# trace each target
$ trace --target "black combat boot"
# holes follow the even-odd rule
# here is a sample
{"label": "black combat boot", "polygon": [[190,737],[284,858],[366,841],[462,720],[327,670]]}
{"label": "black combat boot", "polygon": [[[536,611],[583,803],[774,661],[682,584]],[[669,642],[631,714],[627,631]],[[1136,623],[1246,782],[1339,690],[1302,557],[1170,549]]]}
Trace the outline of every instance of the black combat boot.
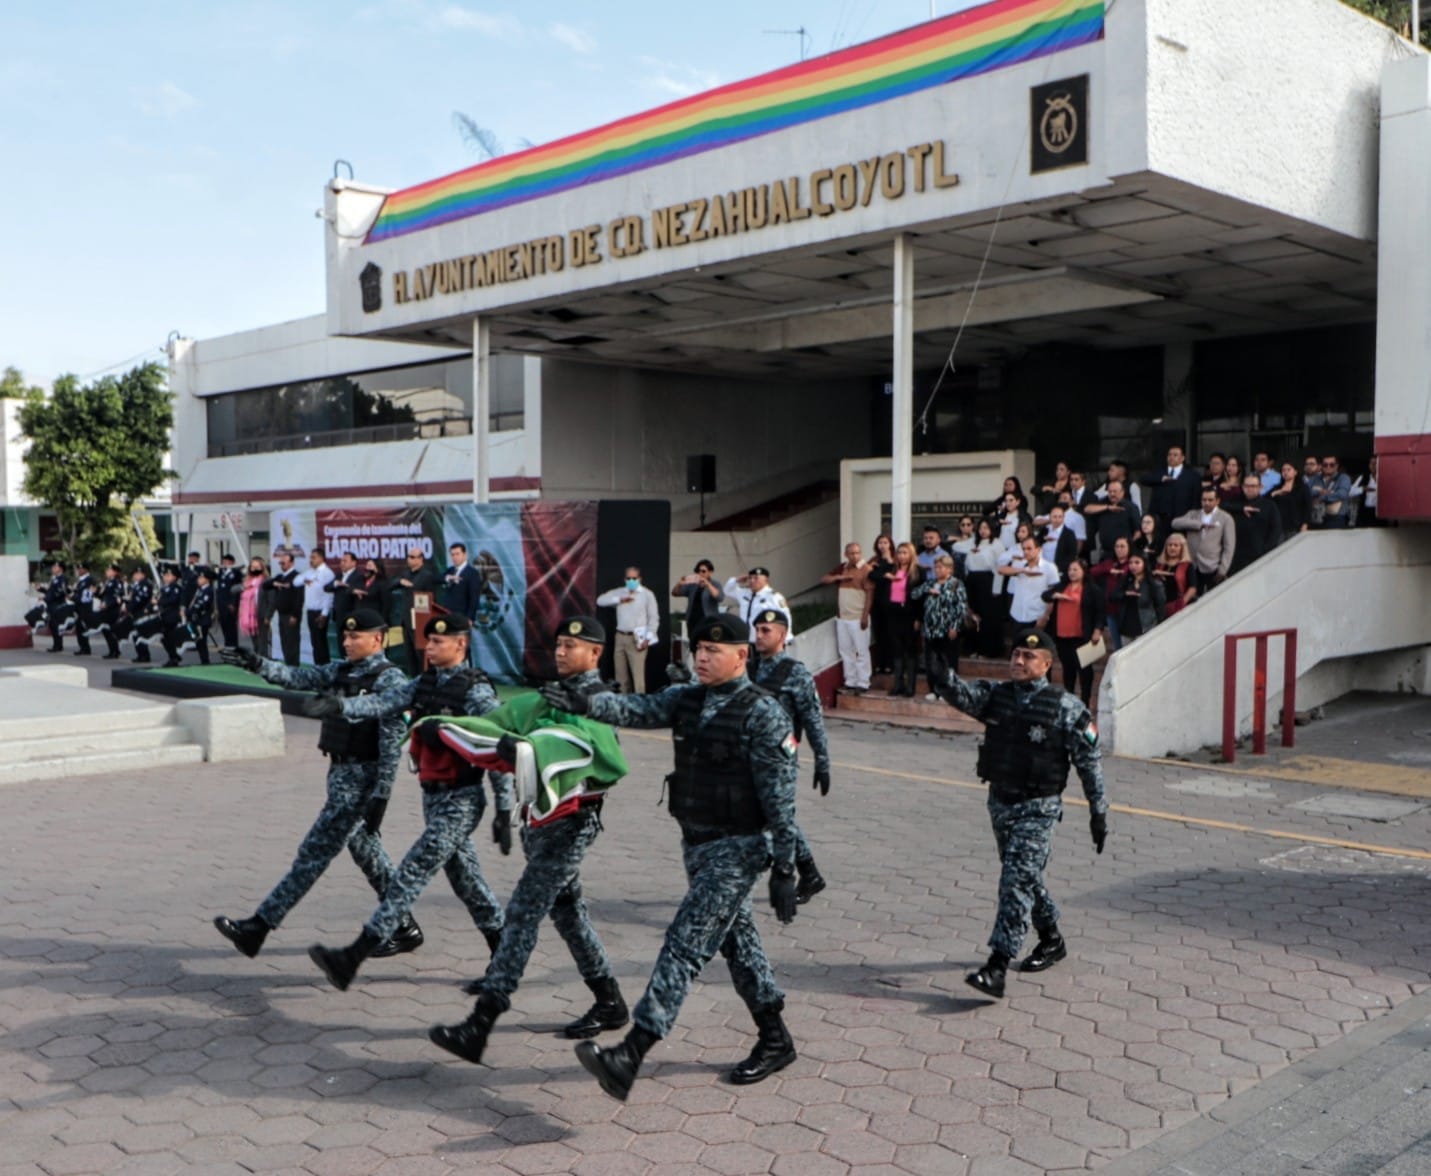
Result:
{"label": "black combat boot", "polygon": [[757,1083],[795,1061],[797,1056],[793,1041],[781,1016],[783,1004],[752,1013],[759,1032],[757,1042],[751,1054],[730,1072],[729,1079],[733,1084],[746,1085]]}
{"label": "black combat boot", "polygon": [[474,1064],[480,1064],[492,1028],[496,1020],[509,1006],[509,1002],[484,993],[477,1000],[472,1012],[467,1019],[458,1025],[448,1026],[439,1025],[431,1027],[428,1034],[430,1040],[441,1048]]}
{"label": "black combat boot", "polygon": [[214,918],[214,925],[223,936],[229,940],[245,955],[251,959],[258,955],[268,933],[273,929],[260,917],[256,915],[249,918],[237,921],[222,916]]}
{"label": "black combat boot", "polygon": [[592,1041],[583,1041],[576,1046],[576,1056],[586,1070],[597,1078],[604,1092],[617,1100],[626,1101],[644,1056],[659,1038],[637,1025],[633,1025],[625,1038],[614,1046],[603,1048]]}
{"label": "black combat boot", "polygon": [[1046,970],[1067,956],[1066,943],[1056,928],[1049,933],[1041,933],[1037,945],[1018,966],[1019,971],[1027,973],[1036,973]]}
{"label": "black combat boot", "polygon": [[1005,982],[1008,963],[1008,957],[998,952],[994,952],[982,968],[966,976],[966,983],[987,995],[996,998],[1003,998],[1005,991]]}
{"label": "black combat boot", "polygon": [[798,877],[796,896],[797,904],[803,905],[826,888],[826,884],[813,858],[802,861],[797,859],[795,864]]}
{"label": "black combat boot", "polygon": [[424,934],[409,912],[403,916],[402,920],[392,936],[377,946],[370,954],[372,958],[385,958],[414,951],[424,943]]}
{"label": "black combat boot", "polygon": [[571,1039],[584,1039],[594,1037],[604,1031],[618,1029],[627,1025],[629,1018],[628,1009],[614,976],[586,982],[596,998],[595,1004],[579,1019],[565,1026],[564,1035]]}
{"label": "black combat boot", "polygon": [[342,991],[347,990],[361,965],[383,942],[371,933],[364,929],[356,940],[346,948],[332,949],[317,943],[309,948],[308,955],[335,987]]}

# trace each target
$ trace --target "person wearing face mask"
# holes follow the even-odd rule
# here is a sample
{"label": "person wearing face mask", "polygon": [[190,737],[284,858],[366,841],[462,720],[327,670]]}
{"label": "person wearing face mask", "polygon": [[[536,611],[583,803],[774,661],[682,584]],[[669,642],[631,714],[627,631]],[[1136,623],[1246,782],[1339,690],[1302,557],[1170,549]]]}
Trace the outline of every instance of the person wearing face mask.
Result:
{"label": "person wearing face mask", "polygon": [[596,601],[598,607],[616,609],[615,668],[616,679],[622,694],[645,694],[647,651],[657,641],[660,619],[656,595],[642,584],[641,568],[631,565],[625,572],[624,586],[601,594]]}

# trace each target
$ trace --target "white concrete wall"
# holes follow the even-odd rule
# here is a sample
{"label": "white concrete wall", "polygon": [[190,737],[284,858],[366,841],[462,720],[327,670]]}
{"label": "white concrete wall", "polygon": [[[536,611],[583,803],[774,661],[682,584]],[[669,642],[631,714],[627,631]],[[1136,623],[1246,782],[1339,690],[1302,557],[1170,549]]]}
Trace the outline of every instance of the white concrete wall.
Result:
{"label": "white concrete wall", "polygon": [[[1205,601],[1183,611],[1110,657],[1100,690],[1098,719],[1105,746],[1121,756],[1161,756],[1221,742],[1223,641],[1225,634],[1295,627],[1298,631],[1298,681],[1326,661],[1405,651],[1414,654],[1431,643],[1431,611],[1423,606],[1431,573],[1431,527],[1302,533],[1214,591]],[[1253,642],[1243,642],[1239,654],[1238,729],[1250,731]],[[1298,708],[1326,701],[1338,681],[1357,682],[1356,666],[1310,678],[1305,700],[1299,686]],[[1283,664],[1281,641],[1273,641],[1269,658],[1269,725],[1280,705]],[[1367,670],[1371,680],[1417,682],[1415,674],[1372,664]]]}
{"label": "white concrete wall", "polygon": [[[835,478],[839,460],[864,444],[869,432],[869,389],[865,381],[812,384],[720,376],[704,377],[547,360],[543,368],[542,496],[550,498],[649,497],[670,500],[677,526],[690,524],[700,496],[686,493],[686,459],[691,455],[710,452],[716,456],[718,493],[705,497],[710,521],[821,477]],[[798,471],[803,480],[780,486]],[[748,490],[758,487],[760,496],[752,500]]]}
{"label": "white concrete wall", "polygon": [[[1381,72],[1387,62],[1404,53],[1389,29],[1334,0],[1136,0],[1146,6],[1148,168],[1362,240],[1376,238],[1377,114]],[[1111,29],[1134,0],[1121,0],[1109,22]]]}
{"label": "white concrete wall", "polygon": [[[1027,493],[1035,478],[1035,454],[1029,450],[1006,450],[918,456],[913,459],[912,502],[992,502],[1001,492],[1004,478],[1018,476]],[[841,462],[841,505],[840,532],[845,542],[855,541],[868,548],[880,532],[881,506],[891,497],[891,459],[886,456]],[[908,540],[918,543],[919,536],[895,536],[896,543]],[[916,510],[914,526],[923,526]]]}
{"label": "white concrete wall", "polygon": [[31,507],[35,505],[34,500],[24,493],[25,462],[24,455],[29,443],[22,434],[19,421],[19,414],[24,402],[16,399],[2,399],[0,403],[0,428],[3,432],[3,441],[0,445],[0,491],[4,496],[0,505],[11,507]]}
{"label": "white concrete wall", "polygon": [[699,559],[710,559],[722,584],[731,576],[742,574],[757,565],[770,569],[772,585],[789,599],[818,586],[819,577],[840,561],[843,545],[839,537],[839,503],[832,501],[764,528],[751,531],[673,531],[671,536],[670,583],[691,572]]}

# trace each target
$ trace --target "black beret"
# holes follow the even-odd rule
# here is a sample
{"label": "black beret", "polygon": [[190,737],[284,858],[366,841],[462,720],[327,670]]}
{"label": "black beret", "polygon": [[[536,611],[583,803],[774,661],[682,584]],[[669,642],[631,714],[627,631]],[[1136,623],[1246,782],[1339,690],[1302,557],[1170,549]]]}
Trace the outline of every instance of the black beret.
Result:
{"label": "black beret", "polygon": [[607,636],[604,626],[597,619],[584,615],[564,618],[556,628],[555,638],[569,637],[601,645],[606,644]]}
{"label": "black beret", "polygon": [[704,618],[690,634],[690,640],[693,645],[702,642],[718,644],[744,645],[749,643],[750,635],[748,626],[741,618],[727,614],[721,614]]}
{"label": "black beret", "polygon": [[770,575],[768,569],[762,566],[757,566],[749,570],[748,574],[752,576],[757,575],[765,576],[768,579]]}
{"label": "black beret", "polygon": [[756,624],[774,624],[783,626],[788,629],[790,625],[789,617],[783,610],[775,608],[768,608],[760,611],[754,619]]}
{"label": "black beret", "polygon": [[371,632],[387,630],[387,623],[377,610],[370,608],[359,608],[347,617],[343,625],[343,631],[348,632]]}
{"label": "black beret", "polygon": [[426,638],[435,635],[451,635],[468,634],[471,629],[470,620],[464,615],[460,613],[452,613],[431,617],[424,626],[423,633]]}
{"label": "black beret", "polygon": [[1014,638],[1014,649],[1040,650],[1054,653],[1056,648],[1053,639],[1043,630],[1035,628],[1030,628],[1022,631]]}

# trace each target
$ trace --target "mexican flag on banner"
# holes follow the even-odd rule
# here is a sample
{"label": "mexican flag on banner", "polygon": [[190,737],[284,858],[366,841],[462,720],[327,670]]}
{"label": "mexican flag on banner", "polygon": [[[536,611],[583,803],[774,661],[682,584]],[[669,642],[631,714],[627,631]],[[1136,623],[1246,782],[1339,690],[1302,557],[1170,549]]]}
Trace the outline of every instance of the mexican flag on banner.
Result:
{"label": "mexican flag on banner", "polygon": [[518,697],[482,717],[456,716],[427,720],[440,723],[442,742],[474,766],[505,771],[509,765],[496,754],[496,744],[506,734],[518,737],[518,761],[512,766],[519,803],[528,806],[528,824],[539,825],[569,814],[583,798],[602,794],[627,774],[629,769],[614,729],[607,724],[554,710],[537,694]]}

